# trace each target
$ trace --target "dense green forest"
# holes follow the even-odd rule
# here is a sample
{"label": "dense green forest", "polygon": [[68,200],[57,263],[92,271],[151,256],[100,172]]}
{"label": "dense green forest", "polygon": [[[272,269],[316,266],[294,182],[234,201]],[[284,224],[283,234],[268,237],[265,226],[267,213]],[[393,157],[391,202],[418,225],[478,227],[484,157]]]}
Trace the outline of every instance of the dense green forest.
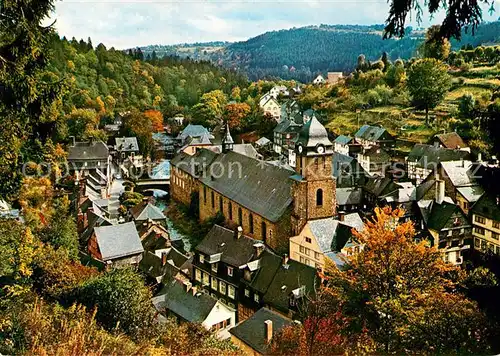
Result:
{"label": "dense green forest", "polygon": [[[141,48],[146,56],[151,56],[154,50],[157,57],[164,54],[199,59],[209,59],[230,68],[237,68],[245,71],[251,80],[274,77],[285,79],[294,79],[304,82],[312,80],[315,75],[329,71],[339,71],[350,72],[355,69],[357,56],[362,53],[370,60],[377,60],[383,51],[388,53],[390,59],[408,59],[417,54],[418,49],[424,38],[424,32],[408,28],[403,39],[382,40],[383,25],[362,26],[358,25],[323,25],[268,32],[243,42],[228,44],[220,42],[173,46],[149,46]],[[475,46],[500,42],[500,21],[480,25],[473,36],[470,31],[463,32],[461,41],[452,40],[453,49],[458,49],[464,45]]]}

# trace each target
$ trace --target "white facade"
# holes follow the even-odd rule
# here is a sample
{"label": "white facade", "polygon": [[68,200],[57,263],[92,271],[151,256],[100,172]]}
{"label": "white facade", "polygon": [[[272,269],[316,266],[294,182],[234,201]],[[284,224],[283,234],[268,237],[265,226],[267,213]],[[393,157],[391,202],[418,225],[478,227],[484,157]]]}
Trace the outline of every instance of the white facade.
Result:
{"label": "white facade", "polygon": [[317,85],[320,84],[324,84],[325,82],[325,80],[323,76],[321,75],[319,75],[313,80],[313,84]]}

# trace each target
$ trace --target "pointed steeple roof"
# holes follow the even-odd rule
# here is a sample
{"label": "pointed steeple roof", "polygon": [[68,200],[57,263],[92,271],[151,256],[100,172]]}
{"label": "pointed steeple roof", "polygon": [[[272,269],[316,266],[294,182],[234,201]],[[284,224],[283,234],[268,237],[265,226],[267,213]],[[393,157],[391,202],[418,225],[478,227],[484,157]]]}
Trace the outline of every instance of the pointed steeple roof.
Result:
{"label": "pointed steeple roof", "polygon": [[229,124],[230,123],[226,123],[226,128],[225,133],[222,144],[234,144],[234,141],[230,133]]}

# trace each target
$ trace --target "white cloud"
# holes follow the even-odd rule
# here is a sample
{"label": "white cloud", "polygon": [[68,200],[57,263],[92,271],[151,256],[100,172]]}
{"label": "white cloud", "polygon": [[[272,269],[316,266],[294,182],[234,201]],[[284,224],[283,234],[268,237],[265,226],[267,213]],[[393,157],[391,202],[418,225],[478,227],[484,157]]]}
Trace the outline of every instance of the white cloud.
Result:
{"label": "white cloud", "polygon": [[[56,26],[59,34],[69,37],[84,38],[91,37],[94,44],[101,42],[108,47],[125,48],[150,44],[167,44],[224,40],[229,41],[244,40],[267,31],[300,26],[320,24],[382,24],[387,17],[388,5],[385,0],[294,0],[290,1],[252,0],[188,0],[184,1],[176,0],[70,0],[56,2],[56,10],[52,18],[57,19]],[[436,16],[434,22],[438,21],[443,16]],[[485,19],[494,19],[486,14]]]}

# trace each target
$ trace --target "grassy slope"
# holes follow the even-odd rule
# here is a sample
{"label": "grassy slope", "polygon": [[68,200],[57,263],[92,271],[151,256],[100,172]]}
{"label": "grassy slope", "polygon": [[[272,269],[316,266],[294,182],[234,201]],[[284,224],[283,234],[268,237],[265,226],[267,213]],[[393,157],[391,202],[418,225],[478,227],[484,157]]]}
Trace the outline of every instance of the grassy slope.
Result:
{"label": "grassy slope", "polygon": [[[446,118],[451,117],[458,109],[458,99],[468,92],[472,94],[476,97],[480,97],[484,94],[492,94],[494,88],[500,86],[500,69],[494,66],[489,67],[485,66],[471,68],[467,74],[467,78],[463,78],[460,72],[452,74],[457,79],[462,77],[464,81],[462,85],[454,88],[447,93],[443,102],[430,112],[431,117],[436,116],[435,122],[429,127],[425,125],[425,116],[424,112],[415,110],[414,108],[400,107],[394,105],[377,107],[359,113],[359,127],[356,112],[343,112],[333,115],[331,122],[327,125],[329,129],[338,134],[353,135],[360,126],[366,124],[378,124],[383,126],[403,140],[418,143],[426,142],[436,133],[443,130],[448,130],[448,127]],[[390,118],[390,114],[396,112],[400,113],[402,118],[398,121]],[[401,144],[403,150],[408,149],[408,145]],[[486,73],[486,78],[482,76]]]}

